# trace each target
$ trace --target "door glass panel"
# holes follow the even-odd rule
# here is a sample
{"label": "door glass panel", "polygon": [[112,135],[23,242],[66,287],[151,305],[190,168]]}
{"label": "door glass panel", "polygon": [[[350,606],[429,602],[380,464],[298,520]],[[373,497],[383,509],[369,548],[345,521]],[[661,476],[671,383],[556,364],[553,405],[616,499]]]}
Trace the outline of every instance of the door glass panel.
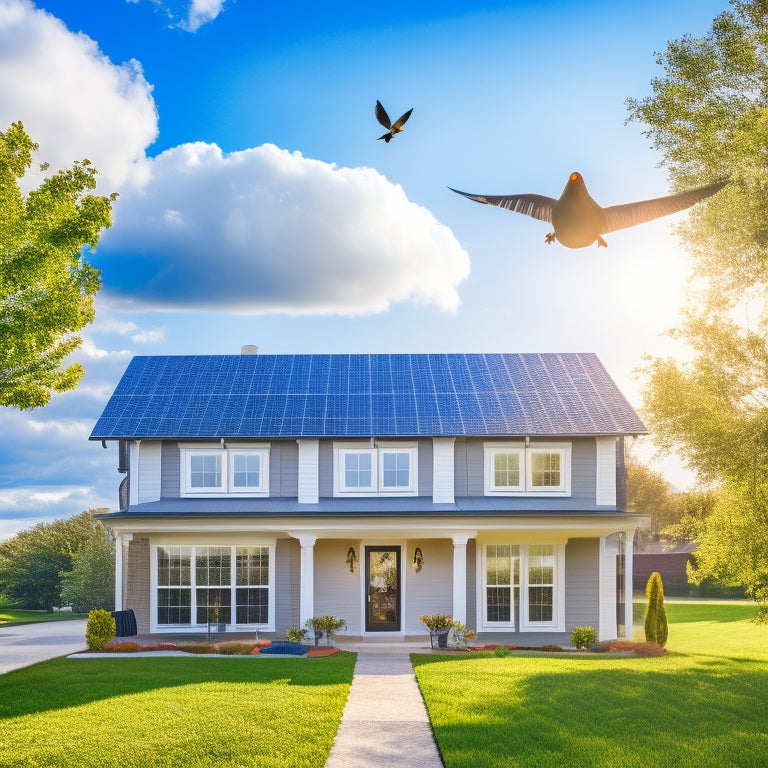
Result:
{"label": "door glass panel", "polygon": [[366,630],[371,631],[400,631],[400,547],[367,547],[367,598]]}

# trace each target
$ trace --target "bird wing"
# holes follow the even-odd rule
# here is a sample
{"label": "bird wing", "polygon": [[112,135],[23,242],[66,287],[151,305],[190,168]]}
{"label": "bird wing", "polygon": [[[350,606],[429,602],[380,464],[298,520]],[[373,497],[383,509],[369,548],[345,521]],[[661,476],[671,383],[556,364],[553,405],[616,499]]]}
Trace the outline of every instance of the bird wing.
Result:
{"label": "bird wing", "polygon": [[728,179],[720,181],[665,197],[608,207],[604,208],[605,226],[600,230],[601,234],[611,232],[643,223],[683,210],[716,193],[728,183]]}
{"label": "bird wing", "polygon": [[398,119],[391,127],[396,131],[401,130],[403,126],[410,116],[414,108],[411,108]]}
{"label": "bird wing", "polygon": [[391,129],[391,124],[390,119],[385,109],[381,103],[377,99],[376,105],[375,112],[377,119],[381,124],[384,128]]}
{"label": "bird wing", "polygon": [[497,206],[510,211],[517,212],[547,222],[552,222],[552,213],[553,207],[556,202],[554,198],[536,194],[524,194],[495,196],[487,195],[477,195],[459,191],[449,187],[453,191],[470,199],[480,203]]}

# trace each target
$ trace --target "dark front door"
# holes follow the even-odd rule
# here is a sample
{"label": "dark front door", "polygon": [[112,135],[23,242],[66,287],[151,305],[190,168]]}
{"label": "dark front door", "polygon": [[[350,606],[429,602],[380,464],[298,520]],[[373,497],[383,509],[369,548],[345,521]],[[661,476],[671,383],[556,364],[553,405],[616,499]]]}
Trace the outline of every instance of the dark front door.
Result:
{"label": "dark front door", "polygon": [[401,547],[391,546],[365,546],[365,563],[367,578],[367,605],[365,629],[369,632],[399,631],[401,626],[400,575]]}

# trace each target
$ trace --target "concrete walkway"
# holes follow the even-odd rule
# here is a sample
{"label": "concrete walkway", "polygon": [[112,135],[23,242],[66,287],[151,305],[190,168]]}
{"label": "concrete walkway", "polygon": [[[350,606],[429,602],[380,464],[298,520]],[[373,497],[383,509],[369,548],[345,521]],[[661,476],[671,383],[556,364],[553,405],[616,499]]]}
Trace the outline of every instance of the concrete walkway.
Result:
{"label": "concrete walkway", "polygon": [[81,619],[49,622],[43,622],[5,627],[0,627],[0,674],[55,657],[86,650],[85,633],[87,620]]}
{"label": "concrete walkway", "polygon": [[384,645],[345,643],[341,641],[338,646],[358,653],[350,692],[335,741],[325,768],[391,768],[398,765],[414,768],[444,768],[424,705],[409,658],[409,652],[431,652],[424,645],[403,643]]}

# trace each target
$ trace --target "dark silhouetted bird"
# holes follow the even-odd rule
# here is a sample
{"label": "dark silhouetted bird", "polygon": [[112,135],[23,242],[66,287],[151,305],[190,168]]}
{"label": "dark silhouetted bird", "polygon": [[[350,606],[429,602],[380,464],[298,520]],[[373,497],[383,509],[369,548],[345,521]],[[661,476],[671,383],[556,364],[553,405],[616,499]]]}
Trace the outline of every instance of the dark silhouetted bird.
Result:
{"label": "dark silhouetted bird", "polygon": [[570,248],[582,248],[597,242],[598,246],[608,247],[601,235],[643,223],[683,210],[716,193],[728,183],[727,179],[665,197],[602,208],[589,194],[581,174],[574,172],[570,176],[559,199],[536,194],[521,194],[496,196],[470,194],[448,187],[453,191],[477,202],[500,207],[551,223],[555,231],[546,235],[546,243],[552,243],[556,239],[563,245]]}
{"label": "dark silhouetted bird", "polygon": [[392,125],[389,117],[381,102],[377,100],[375,109],[375,113],[378,120],[387,130],[388,132],[379,137],[379,140],[384,139],[387,144],[395,135],[403,130],[403,126],[409,118],[413,110],[413,107],[405,113]]}

